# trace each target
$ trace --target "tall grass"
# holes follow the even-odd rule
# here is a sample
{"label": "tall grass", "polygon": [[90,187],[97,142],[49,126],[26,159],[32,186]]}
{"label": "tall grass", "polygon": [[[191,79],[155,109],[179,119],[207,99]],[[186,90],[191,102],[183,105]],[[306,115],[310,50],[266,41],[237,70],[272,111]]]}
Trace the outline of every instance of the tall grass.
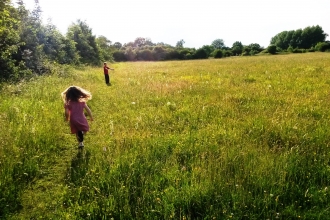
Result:
{"label": "tall grass", "polygon": [[[216,219],[327,219],[330,214],[329,203],[330,166],[329,143],[329,96],[330,54],[323,53],[275,56],[245,57],[190,61],[117,63],[113,65],[115,71],[111,73],[112,86],[106,86],[101,68],[75,70],[57,75],[41,77],[16,85],[4,86],[1,93],[0,120],[0,216],[9,219]],[[94,121],[90,122],[91,130],[86,136],[85,149],[79,152],[74,135],[69,134],[69,126],[63,116],[63,105],[59,94],[69,85],[78,85],[92,92],[94,98],[87,103],[92,109]]]}

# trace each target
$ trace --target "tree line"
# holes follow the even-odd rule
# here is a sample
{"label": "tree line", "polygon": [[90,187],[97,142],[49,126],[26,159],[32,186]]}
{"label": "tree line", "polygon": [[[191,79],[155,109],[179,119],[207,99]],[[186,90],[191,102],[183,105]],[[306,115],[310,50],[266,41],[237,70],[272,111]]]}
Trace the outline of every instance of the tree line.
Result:
{"label": "tree line", "polygon": [[16,8],[12,5],[11,0],[0,0],[0,81],[10,80],[14,81],[33,74],[41,74],[53,72],[56,65],[99,65],[104,61],[114,61],[118,62],[127,61],[153,61],[176,60],[199,59],[206,59],[210,57],[219,58],[233,56],[249,56],[261,53],[299,52],[330,51],[330,42],[325,41],[327,35],[319,25],[296,30],[288,31],[284,31],[271,38],[269,47],[263,48],[257,43],[253,43],[248,45],[244,45],[239,41],[234,42],[231,47],[225,46],[223,39],[216,39],[209,45],[205,45],[197,49],[184,47],[185,42],[182,38],[173,46],[162,42],[158,43],[154,43],[148,38],[138,37],[134,41],[123,44],[119,42],[113,43],[103,35],[97,37],[93,34],[92,30],[85,21],[78,20],[69,26],[64,36],[49,19],[46,25],[42,23],[41,15],[42,11],[37,0],[35,0],[35,8],[31,11],[26,9],[23,0],[18,0]]}

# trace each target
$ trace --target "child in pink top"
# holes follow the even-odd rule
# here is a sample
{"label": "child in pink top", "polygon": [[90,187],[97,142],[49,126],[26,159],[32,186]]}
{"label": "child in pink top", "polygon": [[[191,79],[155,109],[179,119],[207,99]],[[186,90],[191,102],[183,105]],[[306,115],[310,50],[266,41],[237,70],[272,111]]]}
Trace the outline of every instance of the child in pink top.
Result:
{"label": "child in pink top", "polygon": [[89,129],[89,125],[86,118],[84,114],[84,110],[86,110],[89,116],[91,121],[93,121],[93,117],[90,109],[87,105],[86,102],[92,98],[91,93],[79,87],[75,86],[71,86],[61,93],[62,98],[64,102],[65,114],[66,118],[70,123],[71,133],[76,134],[77,139],[79,143],[79,147],[80,149],[84,147],[83,141],[84,139],[84,135]]}

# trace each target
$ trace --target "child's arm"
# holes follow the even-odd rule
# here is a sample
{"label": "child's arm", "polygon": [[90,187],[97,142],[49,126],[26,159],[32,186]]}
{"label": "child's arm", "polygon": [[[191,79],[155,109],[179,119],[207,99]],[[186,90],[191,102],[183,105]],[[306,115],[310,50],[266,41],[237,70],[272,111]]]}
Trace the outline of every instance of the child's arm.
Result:
{"label": "child's arm", "polygon": [[65,117],[68,122],[70,117],[70,112],[66,105],[67,104],[64,104],[65,112]]}
{"label": "child's arm", "polygon": [[90,109],[87,105],[87,103],[84,108],[85,108],[89,116],[91,121],[93,121],[93,118],[92,113]]}

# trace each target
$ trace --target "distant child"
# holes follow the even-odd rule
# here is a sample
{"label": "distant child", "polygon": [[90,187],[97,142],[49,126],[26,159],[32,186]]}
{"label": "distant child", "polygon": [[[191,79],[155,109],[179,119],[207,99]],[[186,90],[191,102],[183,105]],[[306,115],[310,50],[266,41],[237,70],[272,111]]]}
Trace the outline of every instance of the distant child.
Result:
{"label": "distant child", "polygon": [[89,130],[89,125],[86,118],[84,114],[84,110],[86,110],[89,116],[91,121],[93,121],[93,117],[90,109],[87,105],[86,102],[92,98],[91,93],[77,86],[71,86],[61,93],[64,104],[66,120],[70,122],[71,133],[76,135],[79,144],[77,148],[82,149],[84,146],[83,142],[84,138],[84,134]]}
{"label": "distant child", "polygon": [[111,85],[110,80],[109,73],[108,72],[109,68],[111,70],[115,70],[112,68],[108,67],[106,62],[104,62],[104,66],[103,67],[104,71],[105,81],[107,85]]}

